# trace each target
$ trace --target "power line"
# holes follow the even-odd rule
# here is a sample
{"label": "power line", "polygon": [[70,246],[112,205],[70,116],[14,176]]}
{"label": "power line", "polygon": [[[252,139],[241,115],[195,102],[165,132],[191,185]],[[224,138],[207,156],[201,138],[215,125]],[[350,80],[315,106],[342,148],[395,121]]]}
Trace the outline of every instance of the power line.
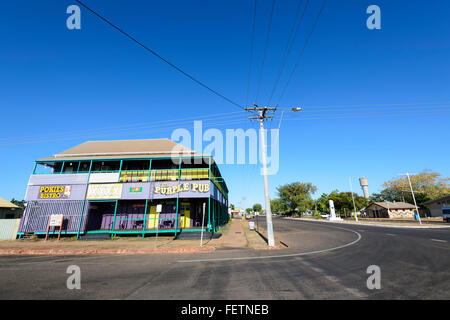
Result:
{"label": "power line", "polygon": [[74,0],[78,3],[92,13],[108,24],[131,40],[145,49],[153,55],[167,64],[190,79],[211,92],[230,103],[244,110],[244,107],[235,102],[213,89],[208,86],[188,73],[184,71],[179,67],[172,63],[167,60],[153,50],[149,48],[145,45],[120,28],[115,25],[95,11],[87,6],[79,0]]}
{"label": "power line", "polygon": [[[309,0],[306,0],[303,12],[298,23],[297,23],[298,17],[301,11],[301,6],[302,0],[300,0],[299,3],[295,19],[288,39],[287,48],[286,52],[281,65],[273,88],[269,99],[267,104],[269,106],[277,87],[289,56],[291,52],[296,39],[298,33],[302,24],[309,2]],[[295,28],[296,22],[298,26]],[[295,29],[295,34],[294,32]]]}
{"label": "power line", "polygon": [[434,112],[445,111],[449,111],[450,105],[446,105],[424,106],[417,105],[415,106],[398,106],[394,107],[390,106],[380,107],[366,107],[362,109],[360,108],[357,109],[348,107],[338,108],[328,108],[320,110],[318,109],[309,109],[306,107],[302,107],[302,113],[309,115],[321,115],[325,113],[327,114],[325,116],[331,115],[348,114],[359,114],[363,113],[370,114],[380,114],[392,112],[397,112],[410,113],[427,111]]}
{"label": "power line", "polygon": [[[150,125],[155,128],[162,127],[168,124],[171,125],[176,125],[176,123],[182,123],[188,120],[205,120],[214,119],[214,120],[227,118],[234,117],[241,117],[241,111],[236,112],[220,113],[207,115],[203,116],[195,116],[183,118],[168,120],[157,121],[137,123],[133,123],[124,125],[103,127],[104,128],[99,128],[82,130],[59,133],[59,136],[63,135],[74,135],[86,133],[90,133],[107,130],[111,130],[136,129],[146,125]],[[25,136],[9,138],[0,138],[0,141],[5,140],[14,140],[30,138],[31,137],[36,138],[38,135],[33,135],[31,136]],[[47,134],[41,135],[38,137],[44,137],[49,135],[54,137],[54,133],[49,133]]]}
{"label": "power line", "polygon": [[326,4],[327,0],[324,0],[317,16],[314,23],[310,33],[308,35],[305,41],[305,43],[298,57],[293,69],[292,70],[290,74],[287,82],[283,89],[281,94],[276,105],[278,106],[284,95],[286,90],[289,85],[293,75],[294,74],[303,55],[312,35],[317,25],[323,11]]}
{"label": "power line", "polygon": [[[119,133],[115,132],[105,133],[98,135],[98,134],[94,136],[90,135],[84,136],[75,136],[63,138],[44,140],[30,140],[18,142],[8,143],[0,143],[0,147],[3,146],[19,145],[30,144],[35,144],[53,142],[64,141],[68,141],[82,139],[93,138],[97,139],[101,137],[115,136],[132,135],[130,134],[136,135],[136,133],[143,134],[141,133],[156,132],[162,132],[161,128],[153,128],[146,130],[142,130],[138,132],[134,131],[130,133],[124,132],[126,133]],[[224,122],[210,123],[206,125],[201,124],[203,128],[207,128],[213,126],[219,127],[225,125],[236,124],[241,123],[243,124],[248,123],[248,119],[242,118],[237,120],[236,119],[230,120]],[[170,127],[163,128],[167,130],[176,129],[180,128],[180,126],[170,126]],[[125,131],[130,131],[129,129]]]}
{"label": "power line", "polygon": [[262,63],[258,82],[256,98],[255,97],[255,102],[256,104],[259,96],[259,95],[264,68],[267,51],[270,35],[271,28],[273,15],[275,4],[275,0],[273,0],[272,3],[271,11],[269,19],[268,27],[266,37],[265,46],[264,50]]}
{"label": "power line", "polygon": [[246,97],[246,101],[245,106],[249,105],[248,104],[248,99],[250,87],[251,75],[253,58],[254,44],[256,18],[257,6],[257,0],[255,0],[254,3],[253,22],[251,39],[250,58],[249,64],[248,81]]}
{"label": "power line", "polygon": [[[112,130],[115,134],[119,131],[136,130],[144,129],[150,126],[153,128],[169,128],[178,126],[190,120],[201,120],[205,123],[212,121],[239,118],[242,116],[240,111],[187,117],[175,119],[147,122],[133,123],[115,126],[109,126],[83,130],[59,132],[58,136],[63,137],[74,136],[75,138],[80,135],[99,134]],[[346,106],[342,105],[326,106],[302,106],[303,109],[302,114],[314,115],[326,112],[330,115],[340,115],[332,112],[354,112],[358,113],[376,111],[378,115],[383,111],[388,111],[398,109],[405,111],[414,111],[418,109],[424,109],[428,110],[437,108],[442,109],[450,108],[450,103],[446,102],[442,103],[434,102],[427,103],[393,104],[367,105],[350,105]],[[40,138],[53,137],[54,133],[49,133],[44,134],[4,138],[0,138],[0,144],[2,141],[13,142],[24,139],[33,138]],[[285,119],[289,119],[289,114],[285,114]],[[353,110],[363,108],[363,110]]]}
{"label": "power line", "polygon": [[450,111],[449,109],[446,110],[425,110],[407,111],[409,112],[401,111],[394,111],[372,112],[368,113],[368,112],[340,114],[320,115],[312,115],[312,117],[306,117],[294,118],[282,119],[288,121],[311,120],[321,120],[344,119],[354,119],[358,118],[382,116],[382,117],[397,116],[402,116],[404,117],[408,115],[418,114],[423,115],[427,115],[448,114]]}
{"label": "power line", "polygon": [[391,107],[414,106],[436,105],[441,105],[446,106],[450,105],[450,102],[423,102],[421,103],[413,103],[391,104],[381,104],[359,105],[335,105],[323,106],[305,105],[301,107],[305,108],[324,109],[350,108],[375,108],[386,107],[393,108]]}

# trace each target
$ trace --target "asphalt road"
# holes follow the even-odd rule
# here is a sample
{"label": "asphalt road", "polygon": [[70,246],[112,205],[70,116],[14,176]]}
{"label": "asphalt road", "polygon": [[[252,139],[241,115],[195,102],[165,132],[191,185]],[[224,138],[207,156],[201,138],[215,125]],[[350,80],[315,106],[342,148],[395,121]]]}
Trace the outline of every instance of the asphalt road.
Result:
{"label": "asphalt road", "polygon": [[[222,299],[403,299],[450,299],[450,229],[412,229],[348,225],[274,218],[274,232],[290,247],[280,250],[250,250],[244,249],[218,250],[214,253],[190,254],[162,254],[103,256],[64,256],[0,257],[0,299],[197,299],[213,300]],[[68,265],[78,265],[81,271],[81,289],[68,290],[65,282],[69,276],[66,272]],[[367,268],[372,265],[379,266],[381,273],[381,289],[367,289]]]}

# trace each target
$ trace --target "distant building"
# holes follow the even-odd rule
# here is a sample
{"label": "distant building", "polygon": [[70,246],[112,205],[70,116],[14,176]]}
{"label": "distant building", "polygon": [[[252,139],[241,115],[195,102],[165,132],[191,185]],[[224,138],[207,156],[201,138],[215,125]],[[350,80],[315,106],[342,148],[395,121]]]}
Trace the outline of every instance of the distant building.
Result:
{"label": "distant building", "polygon": [[240,218],[243,212],[243,210],[235,209],[233,210],[231,210],[232,217],[235,218]]}
{"label": "distant building", "polygon": [[432,218],[433,217],[441,217],[442,215],[442,208],[445,207],[450,207],[450,194],[448,195],[431,200],[424,203],[423,204],[427,206],[430,212]]}
{"label": "distant building", "polygon": [[16,205],[4,199],[0,198],[0,219],[20,219],[23,213],[23,209]]}
{"label": "distant building", "polygon": [[373,202],[367,206],[366,211],[367,215],[371,218],[414,218],[415,211],[416,207],[411,204],[403,202]]}

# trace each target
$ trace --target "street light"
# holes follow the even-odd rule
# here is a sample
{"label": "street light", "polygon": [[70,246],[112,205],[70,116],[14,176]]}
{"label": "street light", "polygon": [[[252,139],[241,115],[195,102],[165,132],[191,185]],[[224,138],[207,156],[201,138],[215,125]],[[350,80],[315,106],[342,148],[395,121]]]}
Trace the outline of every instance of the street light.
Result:
{"label": "street light", "polygon": [[408,172],[405,174],[398,174],[401,175],[406,175],[407,177],[412,195],[415,207],[416,207],[417,214],[419,223],[422,224],[419,211],[418,208],[415,197],[411,182],[410,178],[410,174]]}
{"label": "street light", "polygon": [[284,112],[287,111],[295,112],[299,112],[303,109],[300,107],[293,107],[295,108],[291,108],[290,110],[282,110],[282,111],[279,124],[278,131],[280,128]]}

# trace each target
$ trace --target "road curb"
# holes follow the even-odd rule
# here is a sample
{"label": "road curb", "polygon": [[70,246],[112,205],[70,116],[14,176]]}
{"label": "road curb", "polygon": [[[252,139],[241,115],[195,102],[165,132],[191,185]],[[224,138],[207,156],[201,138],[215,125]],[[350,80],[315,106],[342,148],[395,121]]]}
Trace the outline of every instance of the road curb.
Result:
{"label": "road curb", "polygon": [[358,226],[370,226],[377,227],[398,228],[420,229],[443,229],[450,228],[450,226],[428,226],[424,225],[410,226],[393,225],[379,224],[372,224],[361,222],[352,222],[338,221],[316,220],[310,219],[294,218],[286,217],[282,219],[293,220],[294,220],[310,222],[329,223],[336,224],[342,224]]}

